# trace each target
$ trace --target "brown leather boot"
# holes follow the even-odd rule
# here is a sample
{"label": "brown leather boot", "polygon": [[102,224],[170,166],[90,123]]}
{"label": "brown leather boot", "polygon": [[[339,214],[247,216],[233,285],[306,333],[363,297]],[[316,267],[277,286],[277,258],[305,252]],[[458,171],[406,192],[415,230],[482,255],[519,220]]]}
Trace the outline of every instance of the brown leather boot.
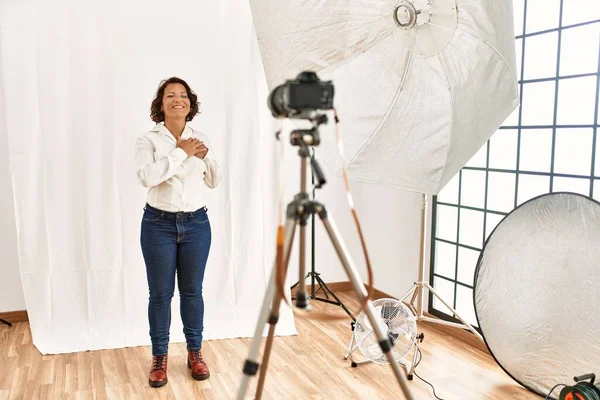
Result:
{"label": "brown leather boot", "polygon": [[162,356],[153,356],[151,369],[149,376],[149,385],[152,387],[161,387],[167,384],[167,361],[168,355],[164,355]]}
{"label": "brown leather boot", "polygon": [[188,368],[190,368],[192,377],[197,380],[203,380],[208,379],[210,375],[208,367],[203,359],[202,355],[201,350],[188,350]]}

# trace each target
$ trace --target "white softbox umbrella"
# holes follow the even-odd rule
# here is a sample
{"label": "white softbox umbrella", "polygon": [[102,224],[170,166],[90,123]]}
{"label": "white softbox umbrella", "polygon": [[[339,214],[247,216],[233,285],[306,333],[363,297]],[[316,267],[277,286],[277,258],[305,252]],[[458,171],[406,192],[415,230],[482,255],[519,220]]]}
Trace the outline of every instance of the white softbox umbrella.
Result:
{"label": "white softbox umbrella", "polygon": [[[344,141],[345,160],[351,179],[406,189],[427,194],[437,194],[490,137],[518,105],[512,8],[512,0],[325,0],[321,1],[289,0],[250,0],[258,41],[270,91],[305,69],[316,72],[322,80],[332,80],[335,86],[335,105],[339,113]],[[317,149],[317,155],[333,168],[337,168],[335,154]]]}

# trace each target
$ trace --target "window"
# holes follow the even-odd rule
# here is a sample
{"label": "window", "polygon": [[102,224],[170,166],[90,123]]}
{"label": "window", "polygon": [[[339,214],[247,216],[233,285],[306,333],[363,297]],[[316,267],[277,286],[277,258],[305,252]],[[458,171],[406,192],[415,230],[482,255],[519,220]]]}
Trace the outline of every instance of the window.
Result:
{"label": "window", "polygon": [[[537,196],[551,192],[566,191],[580,193],[600,200],[600,152],[598,136],[600,89],[600,1],[588,0],[514,0],[517,63],[521,105],[487,143],[433,200],[433,217],[431,271],[430,282],[443,299],[451,305],[467,321],[477,327],[473,301],[473,281],[475,268],[485,241],[500,221],[517,206]],[[452,320],[451,312],[430,294],[429,311],[440,318]]]}

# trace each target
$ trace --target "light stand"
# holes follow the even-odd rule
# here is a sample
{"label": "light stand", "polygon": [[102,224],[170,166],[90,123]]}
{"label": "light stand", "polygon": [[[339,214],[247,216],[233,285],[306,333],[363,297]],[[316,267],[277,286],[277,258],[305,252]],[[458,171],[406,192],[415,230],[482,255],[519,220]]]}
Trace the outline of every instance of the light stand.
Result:
{"label": "light stand", "polygon": [[[316,239],[315,232],[315,217],[313,213],[311,217],[311,271],[307,274],[305,278],[311,278],[311,282],[309,299],[314,300],[342,307],[342,308],[350,317],[355,323],[356,319],[349,310],[323,280],[318,272],[315,272],[315,243]],[[319,188],[326,183],[324,177],[320,177],[319,183],[315,186],[315,173],[313,172],[311,176],[311,181],[314,186],[312,195],[313,201],[315,198],[315,194],[316,188]],[[300,284],[300,280],[291,286],[290,290],[294,290]],[[313,159],[315,158],[314,147],[311,157],[311,163],[317,162]],[[318,297],[319,292],[322,292],[326,298]],[[315,292],[315,281],[320,288]],[[329,299],[330,294],[335,300],[335,301]],[[296,300],[296,297],[292,297],[292,300]]]}
{"label": "light stand", "polygon": [[[312,120],[314,129],[293,131],[292,145],[301,147],[299,153],[301,160],[301,190],[287,206],[282,259],[284,277],[287,272],[296,227],[300,222],[299,276],[303,277],[305,273],[305,227],[307,219],[311,215],[318,214],[324,226],[340,260],[352,284],[353,289],[358,299],[362,304],[367,296],[366,289],[333,220],[329,217],[325,205],[309,199],[306,189],[306,181],[307,159],[311,155],[307,146],[319,143],[318,126],[327,120],[327,116],[323,115]],[[249,353],[244,365],[242,379],[237,396],[237,400],[244,400],[248,387],[250,378],[258,373],[259,365],[257,358],[263,331],[266,323],[270,325],[264,351],[263,358],[255,399],[261,399],[273,342],[275,327],[279,318],[279,311],[282,299],[280,293],[276,290],[277,260],[272,271],[269,283],[263,300],[262,307],[250,348]],[[369,299],[364,310],[376,334],[380,346],[390,365],[406,399],[415,400],[408,387],[407,380],[399,366],[394,360],[391,350],[392,346],[389,338],[378,324],[373,303]],[[296,307],[307,310],[309,305],[306,289],[305,280],[300,279],[296,303]],[[316,177],[321,181],[323,175],[315,159],[311,159],[311,166]]]}
{"label": "light stand", "polygon": [[[421,236],[419,262],[419,279],[400,300],[403,302],[412,294],[411,300],[406,304],[416,316],[417,322],[424,321],[469,330],[483,341],[481,334],[476,330],[457,313],[435,290],[426,280],[424,264],[424,256],[425,244],[427,232],[426,228],[427,212],[427,195],[422,194],[421,232]],[[424,315],[424,291],[427,290],[447,307],[451,312],[461,323],[450,322],[437,318],[432,318]],[[416,308],[415,301],[417,302]]]}

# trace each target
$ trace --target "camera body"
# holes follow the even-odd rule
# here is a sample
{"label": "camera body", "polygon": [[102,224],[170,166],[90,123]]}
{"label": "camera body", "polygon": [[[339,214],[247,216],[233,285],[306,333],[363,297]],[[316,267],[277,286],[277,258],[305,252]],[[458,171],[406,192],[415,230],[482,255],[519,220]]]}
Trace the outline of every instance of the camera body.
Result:
{"label": "camera body", "polygon": [[316,110],[328,110],[333,109],[334,88],[331,81],[321,81],[315,72],[304,71],[297,75],[296,80],[288,80],[283,84],[273,89],[268,98],[268,105],[274,117],[279,117],[299,119],[312,119]]}

